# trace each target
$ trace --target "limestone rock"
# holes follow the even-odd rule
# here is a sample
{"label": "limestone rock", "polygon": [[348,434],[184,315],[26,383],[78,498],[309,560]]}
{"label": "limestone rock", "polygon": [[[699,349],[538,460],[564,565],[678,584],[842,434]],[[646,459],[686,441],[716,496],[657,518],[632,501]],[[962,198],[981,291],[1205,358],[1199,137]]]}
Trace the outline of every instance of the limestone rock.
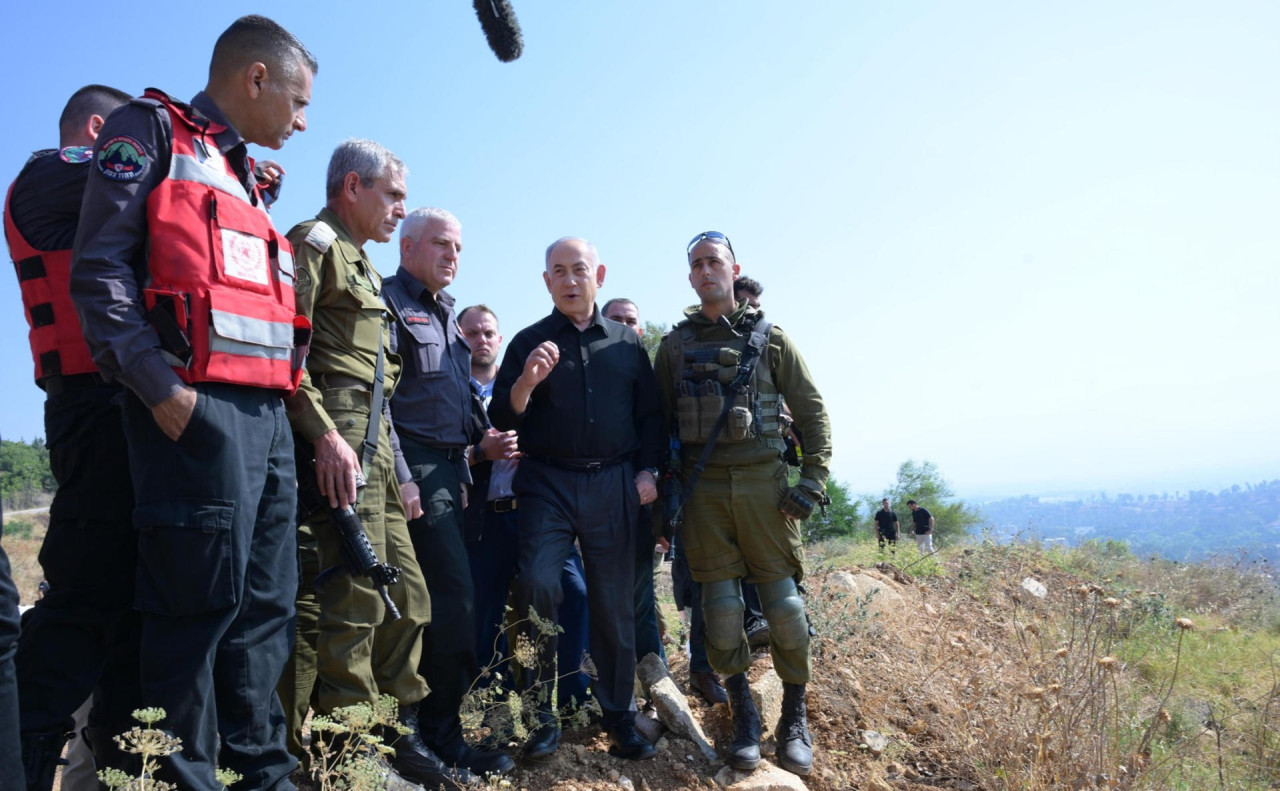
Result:
{"label": "limestone rock", "polygon": [[714,783],[727,791],[807,791],[807,787],[800,777],[784,770],[763,759],[759,766],[752,772],[737,771],[726,765],[715,777]]}
{"label": "limestone rock", "polygon": [[663,664],[661,659],[656,654],[650,653],[643,658],[637,665],[636,672],[638,678],[646,696],[650,694],[649,690],[652,685],[663,678],[671,679],[668,668]]}
{"label": "limestone rock", "polygon": [[1031,577],[1027,577],[1022,580],[1021,587],[1025,590],[1038,598],[1046,598],[1047,594],[1047,587],[1037,580]]}
{"label": "limestone rock", "polygon": [[783,693],[783,684],[775,672],[769,670],[750,683],[752,695],[762,720],[762,740],[771,738],[781,713],[781,709]]}
{"label": "limestone rock", "polygon": [[685,697],[676,686],[673,680],[668,676],[650,685],[649,689],[650,699],[654,705],[661,723],[674,733],[690,740],[696,745],[707,759],[714,760],[717,755],[698,722],[693,716]]}
{"label": "limestone rock", "polygon": [[889,747],[889,739],[879,732],[872,730],[867,730],[862,732],[862,742],[867,745],[868,749],[874,757],[878,757]]}
{"label": "limestone rock", "polygon": [[877,578],[861,572],[856,573],[843,570],[831,573],[826,577],[825,586],[833,592],[843,592],[860,601],[870,593],[875,591],[866,606],[869,613],[879,613],[892,610],[903,605],[904,601],[901,595],[890,582],[882,578]]}

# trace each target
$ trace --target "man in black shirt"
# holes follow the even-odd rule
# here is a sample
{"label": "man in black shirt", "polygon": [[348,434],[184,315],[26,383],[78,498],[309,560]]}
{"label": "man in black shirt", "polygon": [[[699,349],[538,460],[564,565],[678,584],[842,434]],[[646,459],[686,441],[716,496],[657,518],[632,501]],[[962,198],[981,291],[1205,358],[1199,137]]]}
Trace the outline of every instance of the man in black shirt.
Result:
{"label": "man in black shirt", "polygon": [[[634,552],[639,506],[656,500],[656,476],[663,449],[662,421],[655,377],[648,356],[634,330],[601,317],[594,300],[606,273],[593,245],[582,239],[562,238],[547,248],[544,280],[556,307],[549,316],[520,332],[510,344],[498,373],[489,413],[498,430],[518,430],[523,457],[514,482],[520,526],[519,575],[514,591],[518,616],[553,619],[561,600],[560,573],[577,537],[586,567],[590,606],[590,640],[599,677],[594,687],[610,738],[610,753],[633,760],[652,757],[657,751],[634,730]],[[546,757],[556,750],[561,736],[549,700],[539,708],[540,725],[524,748],[528,757]],[[552,679],[555,636],[541,637],[534,631],[529,636],[541,648],[537,679],[544,684]]]}
{"label": "man in black shirt", "polygon": [[896,545],[898,537],[899,523],[897,515],[890,508],[890,501],[886,497],[882,502],[882,508],[874,514],[874,518],[876,523],[877,537],[880,551],[883,552],[888,541],[891,553],[896,555]]}
{"label": "man in black shirt", "polygon": [[917,505],[916,501],[908,500],[908,506],[911,511],[914,524],[914,532],[918,550],[922,556],[934,552],[932,533],[934,525],[934,518],[928,510]]}

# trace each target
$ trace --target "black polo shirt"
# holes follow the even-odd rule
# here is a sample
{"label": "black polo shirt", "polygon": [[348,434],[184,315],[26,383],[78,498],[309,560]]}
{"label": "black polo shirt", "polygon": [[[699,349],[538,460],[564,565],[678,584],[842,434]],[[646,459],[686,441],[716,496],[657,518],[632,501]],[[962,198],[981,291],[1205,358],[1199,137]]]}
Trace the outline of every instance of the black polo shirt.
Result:
{"label": "black polo shirt", "polygon": [[915,534],[923,534],[929,532],[929,522],[932,517],[931,513],[925,507],[918,507],[912,512]]}
{"label": "black polo shirt", "polygon": [[[581,331],[559,310],[518,333],[508,346],[496,378],[488,415],[498,430],[519,430],[521,452],[529,456],[568,460],[608,460],[630,455],[638,468],[661,466],[664,439],[657,384],[648,355],[633,329],[602,318],[597,307],[587,328]],[[559,349],[559,361],[532,393],[525,412],[517,416],[510,404],[511,388],[523,371],[527,357],[539,344],[551,339]]]}
{"label": "black polo shirt", "polygon": [[875,513],[874,517],[878,527],[882,530],[892,530],[899,520],[895,512],[891,510],[878,509]]}

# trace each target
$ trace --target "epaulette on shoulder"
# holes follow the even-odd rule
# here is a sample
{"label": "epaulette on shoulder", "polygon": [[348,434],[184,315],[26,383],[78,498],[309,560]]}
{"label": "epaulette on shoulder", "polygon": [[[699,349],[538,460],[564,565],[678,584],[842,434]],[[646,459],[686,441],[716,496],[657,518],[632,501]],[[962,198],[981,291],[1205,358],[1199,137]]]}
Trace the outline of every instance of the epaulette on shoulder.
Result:
{"label": "epaulette on shoulder", "polygon": [[326,253],[336,238],[336,231],[325,222],[321,220],[316,222],[310,229],[303,241],[321,253]]}

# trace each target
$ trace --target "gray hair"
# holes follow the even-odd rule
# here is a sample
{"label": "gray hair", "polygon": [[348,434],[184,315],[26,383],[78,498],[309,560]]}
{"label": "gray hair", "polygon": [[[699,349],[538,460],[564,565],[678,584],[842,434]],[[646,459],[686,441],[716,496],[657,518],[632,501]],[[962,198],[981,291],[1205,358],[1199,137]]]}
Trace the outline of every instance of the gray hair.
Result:
{"label": "gray hair", "polygon": [[392,174],[407,175],[408,171],[401,160],[381,144],[365,139],[350,138],[339,144],[331,156],[326,179],[326,200],[332,199],[341,193],[343,183],[348,173],[356,173],[363,187],[370,187],[382,176]]}
{"label": "gray hair", "polygon": [[545,257],[545,265],[549,266],[551,255],[559,245],[569,242],[580,242],[586,245],[588,256],[593,263],[598,266],[600,262],[596,247],[591,243],[585,239],[578,237],[566,236],[558,239],[549,245],[546,250]]}
{"label": "gray hair", "polygon": [[402,222],[400,228],[400,239],[418,239],[431,219],[435,219],[447,224],[454,224],[461,230],[461,223],[451,212],[440,208],[418,208],[409,213]]}

